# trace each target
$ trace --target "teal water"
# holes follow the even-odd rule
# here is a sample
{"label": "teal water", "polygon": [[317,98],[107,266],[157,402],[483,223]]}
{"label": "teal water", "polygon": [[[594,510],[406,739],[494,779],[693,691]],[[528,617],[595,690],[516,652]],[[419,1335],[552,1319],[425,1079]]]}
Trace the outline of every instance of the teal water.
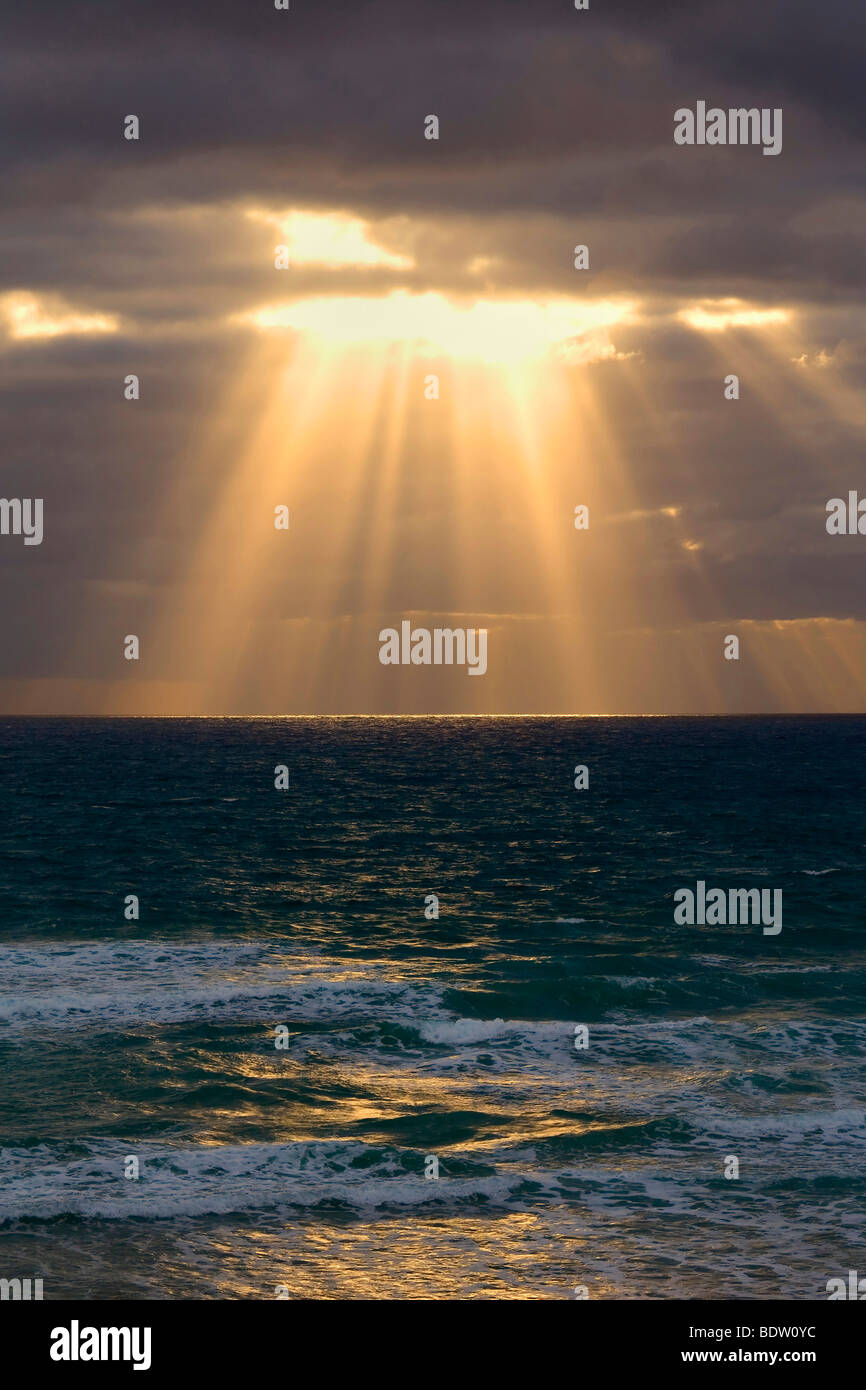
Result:
{"label": "teal water", "polygon": [[[273,1298],[279,1285],[301,1298],[570,1298],[578,1285],[597,1298],[824,1298],[827,1279],[865,1268],[863,1202],[866,1189],[866,936],[859,876],[863,862],[865,718],[714,719],[7,720],[0,722],[2,905],[0,912],[0,1277],[43,1277],[46,1298]],[[674,925],[673,892],[701,878],[710,886],[782,889],[784,927]],[[275,765],[290,767],[290,790],[274,790]],[[590,788],[573,789],[575,764],[589,765]],[[126,895],[140,897],[140,920],[124,920]],[[427,895],[439,896],[439,920],[424,917]],[[275,1026],[288,1027],[288,1049],[274,1048]],[[740,1178],[724,1178],[726,1157],[738,1157]],[[589,1028],[587,1049],[573,1046],[579,1024]]]}

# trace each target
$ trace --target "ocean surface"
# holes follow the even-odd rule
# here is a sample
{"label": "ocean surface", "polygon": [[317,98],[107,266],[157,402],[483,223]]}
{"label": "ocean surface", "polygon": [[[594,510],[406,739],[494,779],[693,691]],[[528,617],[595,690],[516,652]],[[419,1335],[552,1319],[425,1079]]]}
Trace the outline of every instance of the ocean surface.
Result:
{"label": "ocean surface", "polygon": [[[866,717],[759,718],[0,720],[0,1277],[43,1278],[45,1299],[288,1298],[481,1299],[624,1299],[825,1299],[827,1279],[866,1272],[866,928],[861,880],[866,846]],[[710,886],[782,889],[784,926],[675,926],[673,893],[702,879]],[[574,790],[575,764],[589,766],[589,789]],[[276,765],[290,768],[290,789],[274,789]],[[140,897],[140,920],[123,916],[128,894]],[[439,896],[439,920],[424,917],[427,895]],[[587,1048],[575,1048],[577,1025],[588,1027]],[[738,1158],[739,1178],[724,1177],[728,1158]]]}

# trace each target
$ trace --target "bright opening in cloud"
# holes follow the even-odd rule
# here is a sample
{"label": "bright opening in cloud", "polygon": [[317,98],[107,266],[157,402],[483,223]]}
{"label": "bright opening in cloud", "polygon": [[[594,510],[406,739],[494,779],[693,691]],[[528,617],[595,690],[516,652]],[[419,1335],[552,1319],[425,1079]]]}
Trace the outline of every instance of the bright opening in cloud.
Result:
{"label": "bright opening in cloud", "polygon": [[635,307],[629,302],[481,300],[465,304],[455,303],[434,290],[419,294],[397,290],[388,296],[316,297],[265,307],[241,317],[262,331],[293,329],[331,343],[346,345],[405,343],[429,351],[441,351],[451,356],[491,362],[505,362],[530,359],[552,351],[568,364],[598,360],[615,354],[607,329],[630,318]]}
{"label": "bright opening in cloud", "polygon": [[6,318],[8,335],[13,339],[51,338],[62,336],[111,333],[117,331],[118,321],[112,316],[79,314],[55,303],[49,307],[33,295],[21,292],[15,292],[0,297],[0,310]]}
{"label": "bright opening in cloud", "polygon": [[301,211],[279,214],[251,208],[246,214],[250,219],[274,227],[279,234],[282,242],[288,249],[290,261],[296,265],[331,267],[384,268],[406,270],[415,267],[412,258],[393,253],[374,243],[370,238],[369,224],[361,219],[344,214]]}
{"label": "bright opening in cloud", "polygon": [[735,297],[715,300],[704,300],[680,311],[678,317],[692,328],[707,332],[719,332],[731,327],[760,327],[789,321],[790,313],[782,309],[761,309],[750,306]]}

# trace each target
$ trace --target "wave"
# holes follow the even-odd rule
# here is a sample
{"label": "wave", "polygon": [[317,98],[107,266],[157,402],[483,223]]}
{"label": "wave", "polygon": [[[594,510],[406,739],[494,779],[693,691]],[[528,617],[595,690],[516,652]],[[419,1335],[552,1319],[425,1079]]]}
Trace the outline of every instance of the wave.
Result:
{"label": "wave", "polygon": [[[382,1215],[408,1210],[515,1210],[571,1208],[570,1225],[599,1210],[631,1217],[650,1206],[684,1214],[695,1213],[737,1227],[743,1216],[740,1204],[719,1203],[719,1193],[735,1190],[723,1182],[720,1155],[741,1143],[742,1191],[756,1202],[784,1189],[793,1164],[811,1157],[803,1143],[814,1130],[823,1136],[813,1155],[821,1164],[820,1183],[843,1191],[866,1191],[866,1179],[856,1162],[864,1136],[863,1111],[845,1109],[737,1119],[718,1114],[718,1131],[708,1130],[699,1146],[681,1147],[692,1136],[691,1128],[675,1120],[604,1126],[540,1137],[534,1146],[485,1147],[439,1154],[439,1177],[425,1178],[426,1151],[335,1140],[186,1147],[102,1140],[76,1146],[78,1157],[64,1158],[47,1146],[0,1150],[4,1181],[0,1194],[0,1225],[74,1219],[89,1221],[164,1220],[295,1209]],[[750,1146],[761,1136],[773,1142],[774,1165]],[[836,1163],[850,1155],[851,1169],[833,1174],[827,1161],[831,1155]],[[139,1161],[139,1177],[125,1178],[131,1156]],[[603,1166],[604,1150],[613,1148],[613,1165]],[[835,1139],[837,1147],[829,1151],[827,1137]],[[557,1165],[541,1166],[539,1156]]]}
{"label": "wave", "polygon": [[[530,1171],[490,1172],[451,1175],[444,1161],[438,1180],[424,1178],[424,1154],[333,1141],[184,1148],[99,1142],[86,1158],[61,1163],[44,1146],[37,1150],[0,1150],[5,1180],[0,1195],[0,1222],[78,1217],[111,1220],[134,1218],[154,1219],[229,1213],[272,1208],[329,1206],[369,1211],[385,1207],[417,1207],[432,1203],[502,1202],[530,1185],[540,1189],[537,1175]],[[128,1157],[135,1156],[141,1166],[139,1179],[123,1177]],[[407,1171],[407,1161],[413,1161],[415,1172]]]}
{"label": "wave", "polygon": [[373,966],[367,963],[363,977],[359,966],[324,958],[317,953],[272,949],[235,943],[166,944],[138,941],[112,943],[33,946],[0,949],[0,974],[6,989],[0,1001],[0,1024],[19,1031],[32,1029],[34,1024],[67,1028],[142,1026],[235,1018],[279,1022],[296,1015],[309,1021],[389,1012],[409,1019],[422,1003],[436,1003],[442,992],[434,986],[412,985],[398,979],[369,979]]}

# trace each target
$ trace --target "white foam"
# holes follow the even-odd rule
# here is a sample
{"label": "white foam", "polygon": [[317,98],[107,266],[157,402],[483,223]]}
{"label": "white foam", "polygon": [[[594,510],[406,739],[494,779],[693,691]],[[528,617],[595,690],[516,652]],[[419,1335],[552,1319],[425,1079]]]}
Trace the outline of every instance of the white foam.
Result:
{"label": "white foam", "polygon": [[[416,1207],[430,1202],[466,1201],[471,1198],[502,1201],[533,1174],[515,1171],[475,1177],[448,1177],[446,1160],[436,1181],[426,1180],[421,1170],[408,1174],[397,1150],[378,1153],[371,1163],[370,1150],[360,1143],[321,1142],[186,1148],[106,1141],[93,1144],[88,1158],[63,1163],[46,1150],[0,1150],[4,1181],[0,1194],[0,1221],[53,1218],[69,1215],[103,1219],[170,1218],[339,1202],[353,1208],[372,1210],[384,1206]],[[125,1158],[132,1153],[140,1159],[140,1178],[124,1178]]]}
{"label": "white foam", "polygon": [[204,943],[189,945],[127,939],[116,943],[39,944],[0,949],[0,975],[5,987],[0,1002],[0,1022],[17,1031],[37,1025],[48,1027],[118,1027],[235,1018],[282,1021],[283,1015],[312,1021],[358,1014],[367,1020],[384,1014],[409,1021],[421,1005],[436,1007],[442,990],[388,978],[367,978],[378,966],[366,962],[363,968],[308,952],[253,946],[243,943]]}

